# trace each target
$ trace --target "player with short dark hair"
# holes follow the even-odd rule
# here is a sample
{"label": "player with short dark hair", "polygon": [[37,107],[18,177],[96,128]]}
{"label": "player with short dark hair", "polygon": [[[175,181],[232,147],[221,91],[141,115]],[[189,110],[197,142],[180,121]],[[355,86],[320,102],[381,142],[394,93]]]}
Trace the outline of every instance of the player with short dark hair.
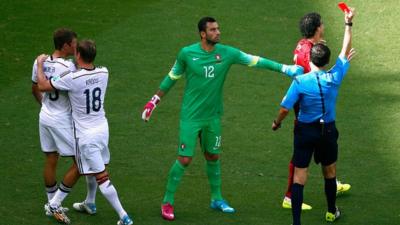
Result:
{"label": "player with short dark hair", "polygon": [[145,106],[142,116],[143,120],[148,121],[154,109],[161,99],[179,79],[186,76],[186,84],[180,117],[180,136],[177,159],[172,166],[169,172],[167,186],[161,209],[162,217],[167,220],[171,220],[175,218],[173,210],[174,196],[186,168],[191,163],[196,147],[198,139],[206,161],[206,169],[211,190],[211,208],[227,213],[232,213],[236,210],[223,199],[221,191],[221,176],[219,156],[222,142],[220,118],[223,113],[223,85],[230,67],[234,64],[246,65],[250,67],[262,68],[286,74],[292,76],[303,72],[302,67],[284,65],[262,57],[250,55],[230,46],[219,44],[220,38],[220,31],[217,21],[210,17],[203,17],[198,24],[201,41],[185,47],[180,50],[174,65],[168,74],[161,83],[159,89],[149,102]]}
{"label": "player with short dark hair", "polygon": [[[37,84],[38,80],[37,61],[35,60],[32,71],[32,93],[37,101],[41,106],[39,117],[39,132],[41,147],[46,157],[44,169],[44,181],[46,189],[48,203],[56,196],[66,197],[79,177],[79,173],[74,160],[72,165],[65,175],[62,182],[58,185],[56,179],[56,171],[59,156],[68,157],[74,157],[75,155],[70,102],[66,92],[56,90],[46,93],[42,93],[39,89]],[[47,79],[59,76],[64,73],[77,70],[74,63],[66,58],[73,55],[76,49],[77,35],[74,31],[66,28],[60,28],[54,31],[53,38],[55,50],[51,55],[44,63],[46,68],[45,75]],[[52,216],[47,203],[44,208],[47,216]],[[62,208],[62,210],[67,210],[67,208]]]}
{"label": "player with short dark hair", "polygon": [[330,50],[326,45],[322,44],[317,44],[312,47],[310,55],[311,62],[316,66],[318,67],[322,67],[327,64],[329,63],[330,56],[331,54]]}
{"label": "player with short dark hair", "polygon": [[303,189],[307,179],[307,171],[313,155],[316,162],[321,164],[323,174],[325,181],[325,192],[328,209],[325,215],[326,221],[332,222],[338,219],[341,214],[336,204],[336,164],[338,153],[338,132],[335,125],[336,110],[335,110],[338,91],[343,79],[349,68],[349,62],[352,58],[354,54],[354,49],[351,49],[351,44],[352,34],[351,30],[354,9],[345,13],[345,29],[342,49],[333,68],[329,71],[325,71],[325,67],[329,61],[330,49],[322,43],[315,44],[311,50],[311,72],[306,74],[295,77],[286,95],[282,101],[280,110],[278,115],[272,124],[272,129],[275,130],[279,129],[283,120],[288,114],[290,109],[299,101],[300,105],[300,111],[298,117],[298,121],[295,125],[294,134],[294,142],[293,163],[295,167],[292,189],[292,205],[293,225],[300,225],[301,208],[303,200]]}
{"label": "player with short dark hair", "polygon": [[300,32],[304,38],[313,38],[318,31],[318,29],[321,29],[323,25],[322,20],[320,14],[313,12],[311,13],[309,13],[302,17],[299,23]]}
{"label": "player with short dark hair", "polygon": [[77,34],[73,31],[67,28],[60,28],[56,30],[55,29],[53,36],[53,40],[55,49],[57,50],[61,50],[65,47],[64,45],[66,44],[71,45],[72,41],[77,38]]}
{"label": "player with short dark hair", "polygon": [[[302,35],[302,39],[298,43],[294,51],[294,63],[303,67],[304,69],[304,73],[308,73],[311,71],[310,64],[310,56],[311,50],[314,44],[321,43],[325,43],[323,38],[324,32],[324,25],[321,16],[317,13],[313,12],[307,14],[302,17],[299,23],[299,29]],[[288,184],[285,196],[282,202],[282,207],[289,209],[291,208],[291,196],[292,192],[291,188],[293,184],[294,166],[292,160],[289,163],[289,167]],[[343,193],[347,191],[351,188],[350,184],[342,183],[339,181],[337,181],[337,193]],[[296,103],[294,107],[295,117],[295,123],[296,123],[299,110],[299,105]],[[313,208],[310,205],[303,203],[301,208],[304,210],[309,210]]]}
{"label": "player with short dark hair", "polygon": [[321,16],[317,13],[313,12],[307,14],[302,17],[299,23],[299,30],[302,35],[302,39],[298,43],[294,51],[294,61],[296,65],[300,65],[304,68],[304,72],[307,73],[310,71],[310,64],[309,66],[310,58],[310,51],[313,45],[321,42],[325,42],[323,38],[324,34],[324,25],[322,21]]}
{"label": "player with short dark hair", "polygon": [[[109,135],[108,122],[105,116],[104,103],[109,74],[107,68],[93,65],[96,54],[96,47],[94,42],[90,40],[82,40],[78,45],[75,56],[79,69],[75,72],[66,72],[57,77],[46,80],[43,72],[47,69],[43,64],[48,55],[40,55],[37,60],[38,62],[38,90],[50,92],[56,90],[68,91],[68,93],[71,103],[74,132],[74,136],[76,147],[76,152],[75,156],[78,169],[80,174],[95,177],[100,191],[118,214],[119,218],[117,225],[131,225],[133,222],[121,205],[117,192],[110,180],[105,166],[110,162],[110,155],[108,145]],[[70,220],[63,211],[59,210],[63,198],[54,198],[49,202],[50,209],[57,220],[64,223],[68,224]]]}
{"label": "player with short dark hair", "polygon": [[203,17],[203,19],[202,17],[198,23],[198,31],[201,38],[201,32],[206,32],[207,26],[208,23],[212,23],[217,22],[213,17]]}

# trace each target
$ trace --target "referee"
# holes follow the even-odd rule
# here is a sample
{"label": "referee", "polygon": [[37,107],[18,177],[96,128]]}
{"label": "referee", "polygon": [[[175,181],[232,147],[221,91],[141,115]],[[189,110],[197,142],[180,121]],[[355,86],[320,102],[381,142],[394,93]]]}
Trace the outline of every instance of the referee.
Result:
{"label": "referee", "polygon": [[273,130],[279,129],[283,120],[296,102],[300,101],[300,111],[298,117],[298,122],[295,126],[294,135],[294,145],[293,162],[295,167],[294,180],[292,187],[292,205],[293,225],[300,225],[301,206],[303,201],[303,189],[307,179],[307,171],[313,154],[316,162],[321,164],[323,173],[325,180],[325,191],[328,207],[328,211],[326,214],[326,221],[332,222],[339,218],[341,213],[336,206],[336,164],[338,153],[338,132],[335,125],[335,108],[338,90],[345,75],[349,67],[349,62],[354,55],[355,51],[351,47],[352,32],[351,34],[352,21],[354,14],[354,8],[345,14],[345,28],[343,46],[334,66],[331,70],[325,72],[325,66],[329,63],[330,51],[326,45],[322,44],[317,44],[312,47],[310,59],[311,72],[307,74],[295,77],[286,95],[282,101],[279,113],[272,125]]}

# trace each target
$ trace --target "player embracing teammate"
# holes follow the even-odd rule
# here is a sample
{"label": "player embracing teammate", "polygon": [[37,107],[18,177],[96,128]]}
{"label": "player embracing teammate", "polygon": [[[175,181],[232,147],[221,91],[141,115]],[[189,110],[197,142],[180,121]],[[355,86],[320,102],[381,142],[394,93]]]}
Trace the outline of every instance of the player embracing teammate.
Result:
{"label": "player embracing teammate", "polygon": [[[41,148],[45,156],[45,162],[43,175],[48,202],[56,198],[64,198],[69,193],[79,177],[79,173],[75,161],[74,161],[64,177],[63,181],[58,185],[56,179],[56,169],[59,156],[66,157],[75,157],[70,100],[66,92],[55,91],[42,93],[38,87],[38,77],[37,62],[35,59],[32,72],[32,93],[41,106],[39,117],[39,133]],[[45,75],[47,80],[65,73],[76,70],[75,63],[65,58],[74,55],[77,43],[77,34],[71,30],[64,28],[60,28],[55,31],[53,35],[54,46],[55,50],[45,61]],[[46,215],[51,216],[49,205],[45,204],[45,211]],[[96,191],[97,186],[88,189]],[[60,210],[67,211],[67,208],[60,208]]]}
{"label": "player embracing teammate", "polygon": [[[95,180],[101,192],[117,213],[120,218],[117,223],[119,225],[131,225],[133,222],[121,205],[117,192],[110,180],[105,166],[110,162],[110,155],[108,147],[109,134],[108,123],[105,116],[104,103],[109,74],[107,68],[93,65],[96,55],[96,47],[94,42],[90,40],[83,40],[76,44],[76,37],[75,40],[75,46],[71,46],[71,51],[75,54],[75,58],[78,65],[78,70],[74,71],[66,69],[61,73],[56,76],[49,76],[45,74],[53,71],[53,56],[43,55],[38,56],[36,64],[37,90],[49,93],[44,96],[59,96],[62,92],[66,102],[69,98],[70,106],[65,105],[66,116],[72,116],[73,139],[74,143],[72,149],[74,149],[74,169],[79,172],[77,176],[81,175],[85,175],[91,180]],[[71,223],[61,205],[62,201],[66,196],[60,185],[60,188],[46,206],[49,211],[58,221],[67,224]],[[92,214],[96,212],[96,208],[94,204],[94,195],[91,195],[93,203],[86,201],[74,204],[75,209]],[[68,110],[70,114],[72,109],[72,115],[68,115]]]}

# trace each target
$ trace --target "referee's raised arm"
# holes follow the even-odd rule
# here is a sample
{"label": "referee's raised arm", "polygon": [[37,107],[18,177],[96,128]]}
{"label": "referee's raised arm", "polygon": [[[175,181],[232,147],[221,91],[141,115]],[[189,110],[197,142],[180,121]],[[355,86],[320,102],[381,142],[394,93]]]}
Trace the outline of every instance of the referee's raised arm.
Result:
{"label": "referee's raised arm", "polygon": [[351,47],[352,39],[352,31],[351,31],[353,23],[351,23],[355,13],[354,10],[356,9],[352,8],[351,7],[351,11],[345,13],[345,29],[343,42],[342,49],[339,55],[340,58],[342,58],[346,57],[350,61],[355,52],[354,51]]}

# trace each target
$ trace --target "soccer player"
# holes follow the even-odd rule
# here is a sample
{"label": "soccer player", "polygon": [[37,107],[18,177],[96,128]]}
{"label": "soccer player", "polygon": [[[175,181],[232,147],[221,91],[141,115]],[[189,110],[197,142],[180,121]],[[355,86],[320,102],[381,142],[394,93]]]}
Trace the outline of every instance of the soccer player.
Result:
{"label": "soccer player", "polygon": [[170,169],[165,193],[161,208],[162,217],[167,220],[175,219],[174,210],[174,196],[186,168],[191,162],[194,155],[197,139],[201,140],[200,144],[206,160],[206,169],[211,190],[211,208],[227,213],[231,213],[235,211],[223,198],[221,192],[221,177],[219,156],[222,142],[220,119],[223,113],[222,95],[224,82],[231,65],[238,64],[261,68],[283,73],[292,76],[303,72],[302,67],[284,65],[262,57],[250,55],[230,46],[219,44],[220,32],[217,21],[210,17],[204,17],[199,21],[198,26],[201,41],[197,43],[182,48],[178,55],[175,63],[171,70],[161,83],[159,89],[149,102],[145,106],[142,116],[143,120],[148,121],[153,111],[161,99],[180,78],[186,76],[186,85],[181,112],[178,157]]}
{"label": "soccer player", "polygon": [[[46,157],[44,169],[44,179],[48,202],[56,196],[58,198],[65,198],[79,177],[79,172],[75,163],[70,167],[59,186],[57,188],[56,173],[56,169],[59,155],[63,156],[74,157],[75,155],[70,102],[66,92],[56,90],[47,93],[43,93],[38,89],[37,80],[37,61],[35,60],[32,73],[32,93],[41,106],[41,110],[39,116],[39,130],[41,147]],[[64,73],[76,70],[74,63],[65,58],[74,54],[76,48],[77,38],[76,33],[69,29],[63,28],[59,28],[54,33],[53,38],[55,49],[51,56],[44,62],[46,79],[50,79],[58,76]],[[96,191],[97,186],[88,185],[88,194]],[[45,209],[46,215],[51,216],[52,214],[49,210],[47,203]],[[60,208],[63,210],[67,210],[67,208]]]}
{"label": "soccer player", "polygon": [[[75,72],[66,72],[57,77],[46,80],[43,71],[48,70],[43,64],[48,55],[40,55],[37,60],[38,62],[38,88],[42,91],[51,92],[56,90],[67,91],[71,102],[74,131],[74,135],[76,147],[76,160],[80,174],[87,175],[95,177],[101,192],[118,214],[120,219],[117,223],[119,225],[131,225],[133,222],[121,205],[117,192],[110,180],[105,165],[109,163],[110,157],[108,146],[109,135],[108,124],[105,114],[104,107],[104,102],[109,75],[107,68],[94,66],[94,61],[96,54],[96,47],[94,42],[89,40],[83,40],[78,43],[75,56],[79,69]],[[50,208],[54,214],[61,218],[58,221],[66,223],[70,221],[64,213],[57,210],[61,203],[58,199],[50,201]]]}
{"label": "soccer player", "polygon": [[288,114],[290,109],[299,101],[300,105],[300,110],[297,123],[295,124],[294,137],[294,144],[293,163],[295,167],[292,189],[292,205],[293,225],[300,225],[301,208],[303,199],[303,190],[307,177],[307,171],[313,155],[316,162],[320,162],[325,181],[325,193],[327,201],[328,209],[325,215],[326,221],[332,222],[338,219],[341,214],[336,204],[336,193],[337,189],[336,174],[336,164],[338,152],[338,132],[335,125],[335,107],[339,88],[345,75],[349,68],[349,62],[354,55],[354,49],[351,48],[352,33],[351,31],[354,8],[350,12],[345,12],[345,29],[342,49],[333,68],[329,71],[325,71],[325,66],[329,63],[330,51],[326,45],[320,43],[314,45],[311,49],[310,60],[311,72],[307,74],[295,77],[286,95],[281,103],[281,108],[277,117],[272,124],[272,129],[276,130],[280,127],[283,120]]}
{"label": "soccer player", "polygon": [[[318,13],[309,13],[301,18],[299,25],[300,31],[303,37],[298,43],[294,51],[294,63],[303,67],[304,69],[304,73],[308,73],[311,71],[310,64],[310,52],[313,45],[319,43],[325,43],[323,38],[324,30],[324,26],[322,22],[321,17]],[[289,163],[289,169],[288,184],[286,193],[282,203],[282,207],[290,209],[291,207],[291,196],[292,192],[291,188],[293,183],[294,166],[292,160]],[[351,188],[350,184],[341,183],[341,182],[337,180],[337,194],[346,192]],[[295,117],[295,124],[298,116],[299,106],[297,102],[294,107]],[[301,208],[304,210],[309,210],[313,208],[310,205],[303,203]]]}

